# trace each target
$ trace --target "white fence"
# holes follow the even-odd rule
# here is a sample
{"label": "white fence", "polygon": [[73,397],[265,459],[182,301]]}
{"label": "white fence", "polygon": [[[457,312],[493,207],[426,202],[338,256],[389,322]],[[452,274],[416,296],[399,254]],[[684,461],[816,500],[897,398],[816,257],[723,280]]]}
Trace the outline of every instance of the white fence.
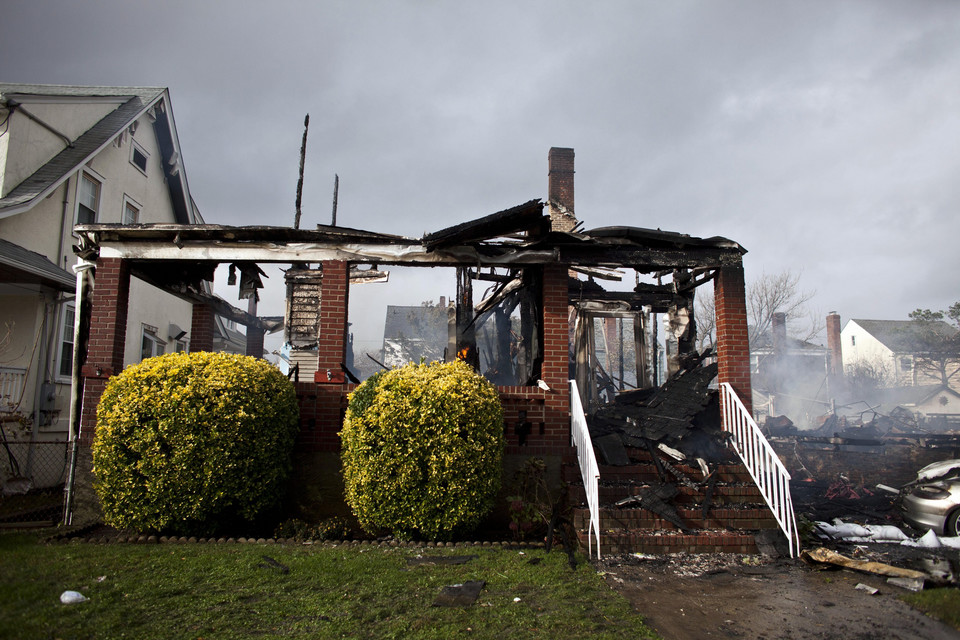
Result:
{"label": "white fence", "polygon": [[588,534],[588,555],[593,558],[593,545],[592,540],[595,535],[597,558],[600,558],[599,505],[599,471],[578,389],[575,381],[570,379],[570,400],[571,434],[572,443],[576,447],[580,471],[583,481],[589,511]]}
{"label": "white fence", "polygon": [[0,367],[0,413],[12,411],[19,403],[22,394],[26,376],[26,369],[20,368]]}
{"label": "white fence", "polygon": [[721,383],[720,388],[723,411],[722,422],[724,430],[731,433],[734,448],[747,468],[789,542],[791,557],[798,557],[800,550],[800,545],[790,491],[790,475],[777,456],[761,432],[757,424],[741,402],[736,392],[729,383]]}

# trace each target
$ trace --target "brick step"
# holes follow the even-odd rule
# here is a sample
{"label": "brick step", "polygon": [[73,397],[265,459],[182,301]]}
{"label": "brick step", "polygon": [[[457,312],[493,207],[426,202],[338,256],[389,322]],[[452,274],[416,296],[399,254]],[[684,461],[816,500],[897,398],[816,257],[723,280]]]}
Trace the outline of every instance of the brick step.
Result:
{"label": "brick step", "polygon": [[[753,554],[758,553],[754,534],[750,532],[702,531],[691,534],[664,532],[621,531],[601,534],[600,551],[603,556],[630,553],[664,554],[684,552],[689,553],[730,553]],[[578,531],[578,538],[583,549],[587,547],[587,531]]]}
{"label": "brick step", "polygon": [[[757,506],[745,508],[712,508],[705,519],[701,509],[683,508],[676,509],[681,520],[691,529],[726,529],[747,530],[776,529],[778,525],[771,512],[764,507]],[[629,530],[654,531],[680,531],[675,525],[652,511],[643,508],[625,509],[605,509],[600,509],[600,520],[599,527],[602,532]],[[576,507],[573,511],[573,524],[576,529],[586,529],[590,510]]]}
{"label": "brick step", "polygon": [[[722,485],[718,484],[714,489],[712,496],[712,502],[717,505],[734,504],[763,504],[762,495],[754,484],[744,484]],[[612,504],[630,496],[637,495],[644,487],[639,484],[600,484],[599,489],[600,505]],[[679,493],[672,502],[680,504],[697,504],[703,502],[706,488],[698,489],[679,485]],[[568,485],[568,494],[571,504],[582,505],[586,503],[585,491],[582,485]]]}
{"label": "brick step", "polygon": [[[649,481],[659,481],[659,476],[652,462],[639,462],[625,466],[600,466],[599,470],[601,481],[614,483],[634,481],[640,482]],[[746,468],[741,464],[722,464],[717,470],[719,482],[752,482],[752,478]],[[563,465],[561,472],[563,480],[567,482],[578,482],[582,480],[578,465]],[[698,482],[704,480],[704,475],[698,466],[694,467],[682,465],[673,465],[692,480]]]}

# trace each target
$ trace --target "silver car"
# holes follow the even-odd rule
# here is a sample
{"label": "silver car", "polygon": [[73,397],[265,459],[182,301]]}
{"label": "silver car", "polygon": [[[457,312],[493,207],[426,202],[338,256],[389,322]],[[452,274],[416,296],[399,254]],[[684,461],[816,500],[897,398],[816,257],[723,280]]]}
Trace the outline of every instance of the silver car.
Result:
{"label": "silver car", "polygon": [[944,536],[960,536],[960,477],[960,460],[948,460],[929,465],[920,470],[916,480],[903,487],[900,493],[903,520],[912,527],[922,531],[933,530],[936,534]]}

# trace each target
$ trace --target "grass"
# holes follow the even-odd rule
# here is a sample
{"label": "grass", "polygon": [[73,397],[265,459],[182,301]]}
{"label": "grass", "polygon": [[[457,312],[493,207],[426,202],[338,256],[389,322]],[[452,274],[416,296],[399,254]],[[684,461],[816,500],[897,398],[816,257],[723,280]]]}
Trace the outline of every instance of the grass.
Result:
{"label": "grass", "polygon": [[[0,534],[0,638],[334,638],[447,638],[455,635],[502,639],[572,637],[619,638],[657,637],[619,594],[613,592],[584,560],[572,571],[563,552],[544,553],[542,549],[514,550],[479,547],[445,549],[408,547],[234,544],[43,544],[35,534]],[[487,582],[476,603],[464,609],[431,606],[444,586],[480,579]],[[408,560],[417,556],[476,555],[461,565],[410,564]],[[90,601],[71,605],[60,604],[59,595],[67,589],[79,591]]]}
{"label": "grass", "polygon": [[960,630],[960,589],[954,588],[936,588],[903,596],[903,600],[924,613]]}

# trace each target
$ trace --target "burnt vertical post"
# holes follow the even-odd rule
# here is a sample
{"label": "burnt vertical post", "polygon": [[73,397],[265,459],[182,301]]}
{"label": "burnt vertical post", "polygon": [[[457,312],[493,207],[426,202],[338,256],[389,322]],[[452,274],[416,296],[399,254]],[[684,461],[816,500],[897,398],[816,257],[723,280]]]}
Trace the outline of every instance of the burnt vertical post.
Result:
{"label": "burnt vertical post", "polygon": [[457,267],[457,295],[456,314],[458,358],[463,360],[473,368],[479,371],[479,356],[477,348],[474,320],[473,293],[472,282],[469,267]]}

